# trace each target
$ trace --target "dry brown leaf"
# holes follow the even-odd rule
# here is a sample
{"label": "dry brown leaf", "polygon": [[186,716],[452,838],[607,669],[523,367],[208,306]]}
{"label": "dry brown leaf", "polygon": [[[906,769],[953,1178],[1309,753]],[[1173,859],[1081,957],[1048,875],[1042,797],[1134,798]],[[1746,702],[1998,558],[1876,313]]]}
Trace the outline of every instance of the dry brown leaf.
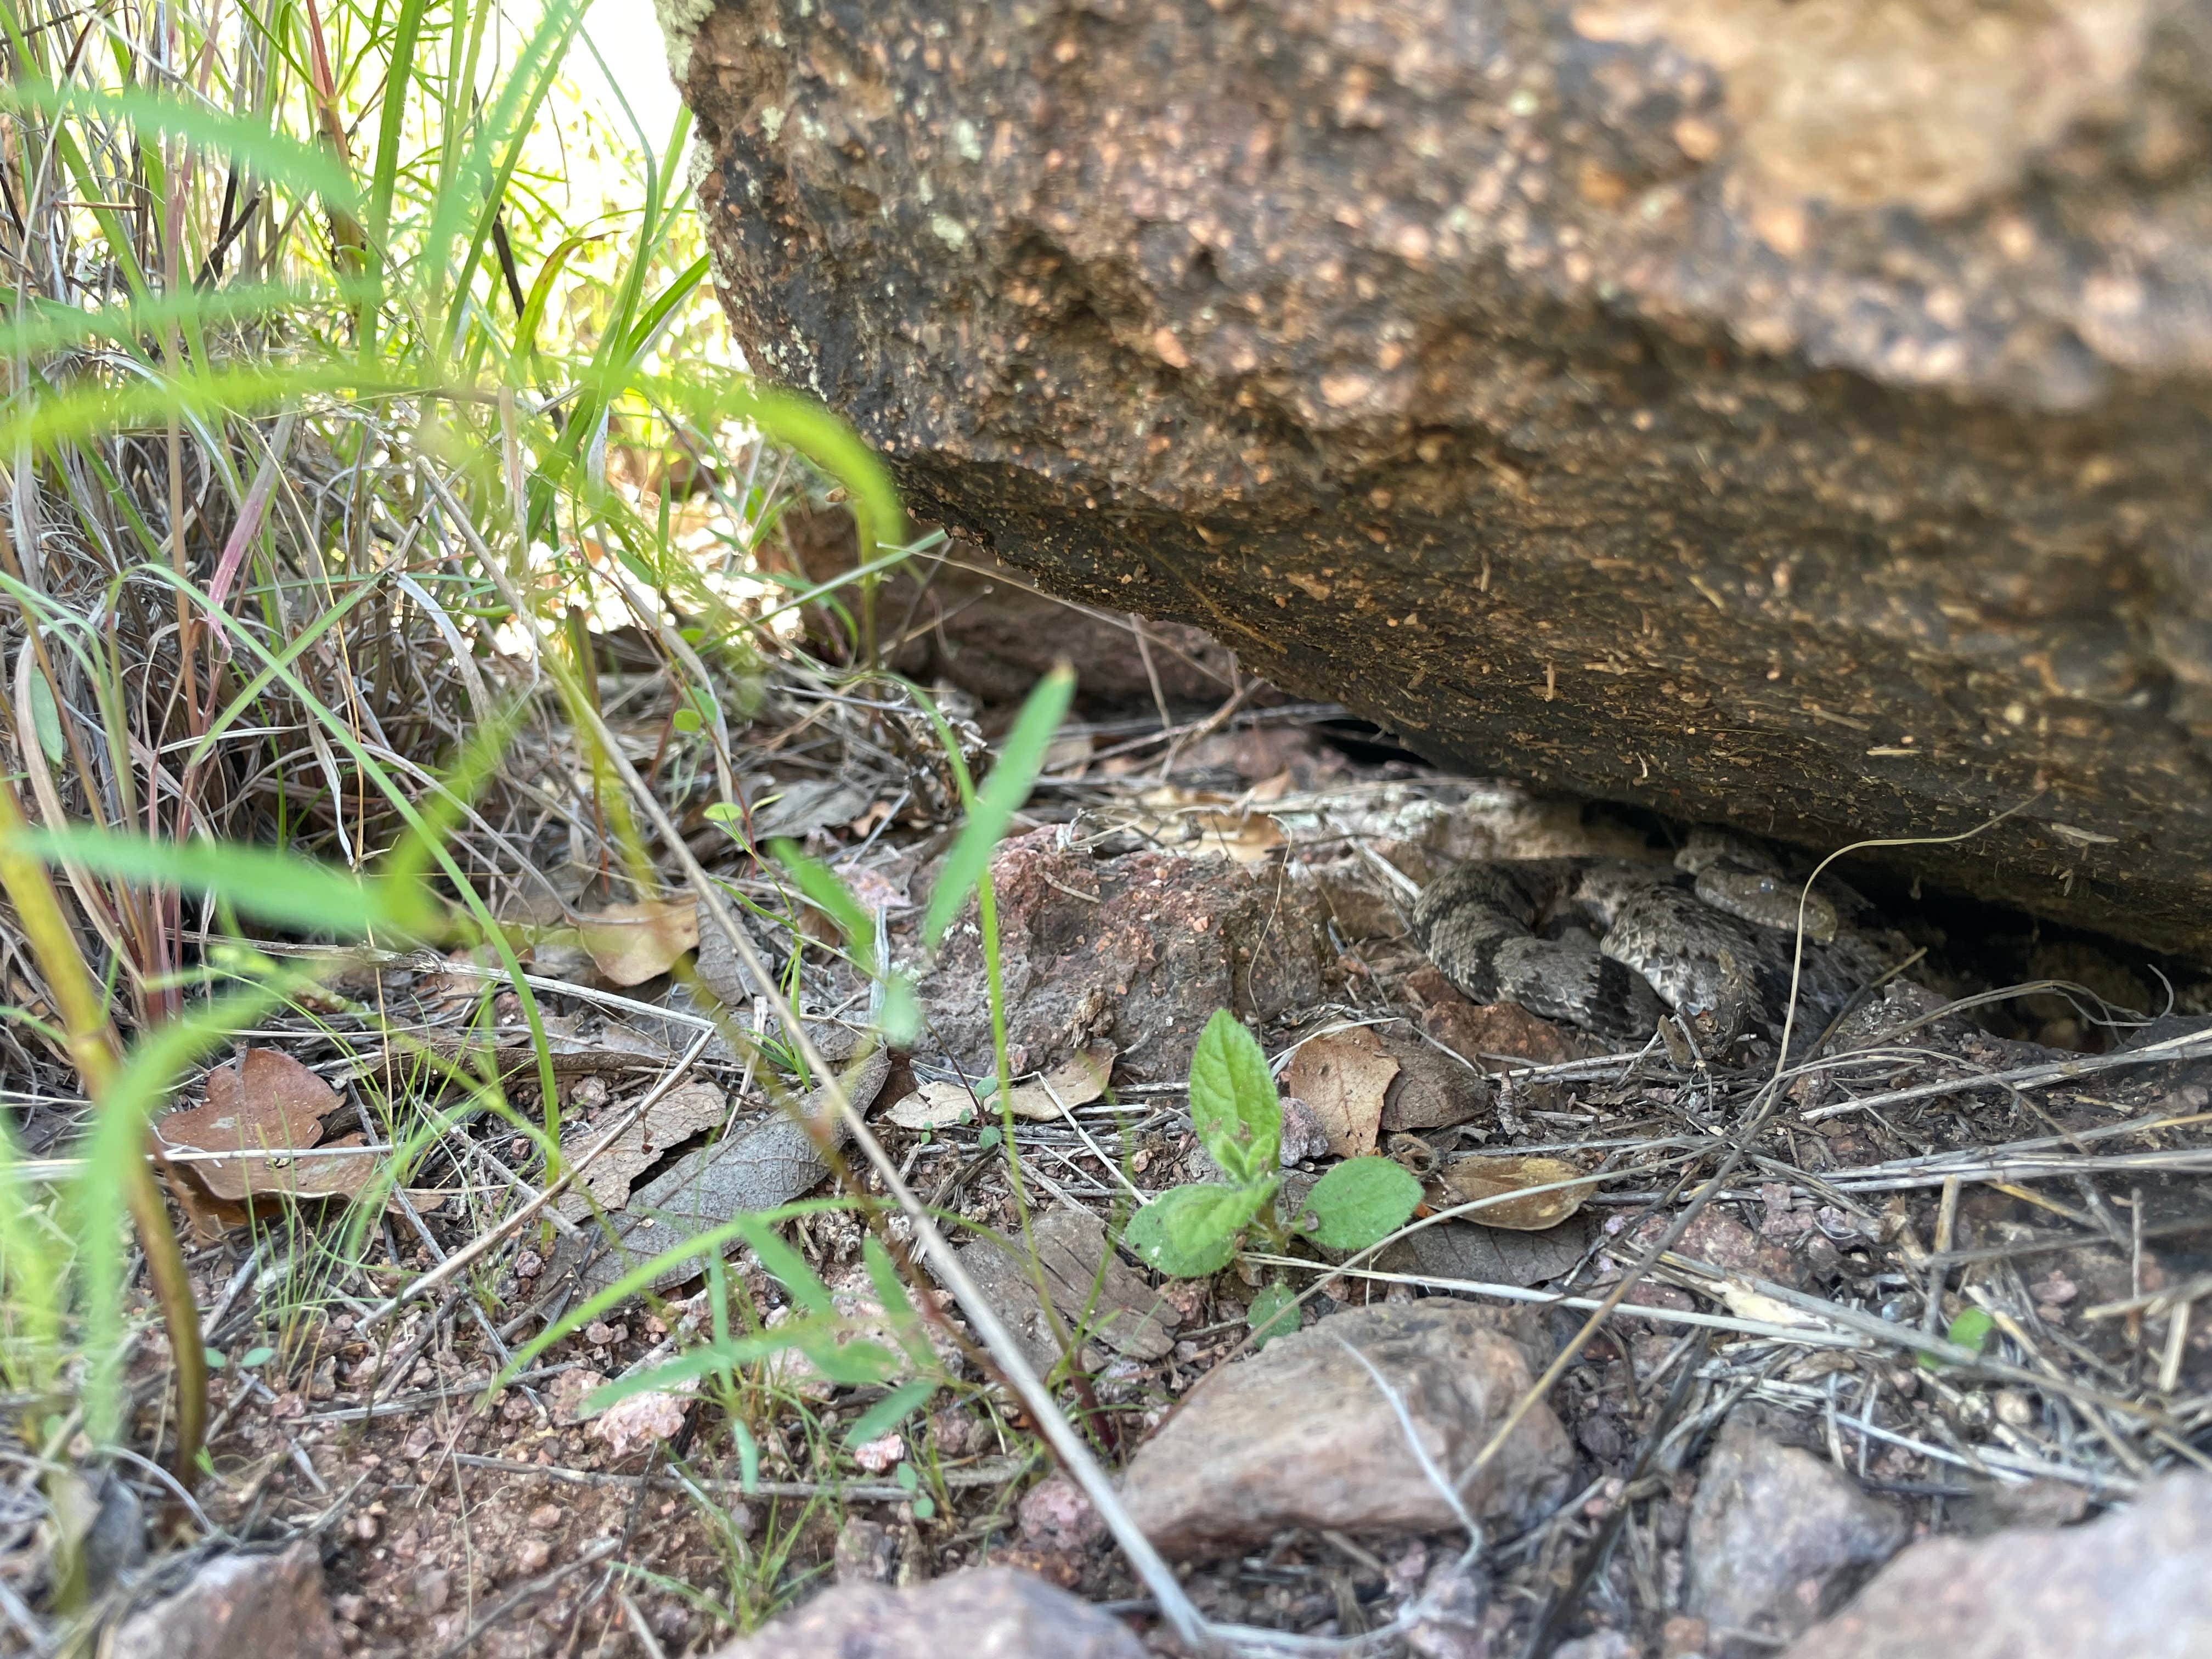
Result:
{"label": "dry brown leaf", "polygon": [[610,906],[585,919],[579,927],[579,939],[603,977],[616,986],[634,986],[666,972],[680,957],[698,945],[700,935],[696,903],[686,900]]}
{"label": "dry brown leaf", "polygon": [[259,1199],[352,1199],[376,1176],[379,1152],[337,1151],[363,1145],[359,1133],[323,1146],[323,1119],[346,1103],[337,1091],[279,1048],[249,1048],[233,1064],[209,1072],[207,1102],[154,1120],[161,1143],[178,1152],[223,1152],[235,1157],[182,1157],[169,1166],[189,1180],[179,1194],[195,1208],[195,1224],[204,1235],[244,1220],[246,1212],[230,1208]]}
{"label": "dry brown leaf", "polygon": [[[556,1200],[556,1206],[573,1221],[588,1215],[594,1201],[603,1210],[618,1210],[627,1205],[635,1180],[680,1143],[722,1125],[728,1109],[723,1092],[711,1083],[696,1082],[674,1089],[648,1108],[643,1116],[609,1146],[579,1178],[584,1191],[573,1185]],[[599,1138],[599,1132],[580,1122],[564,1139],[564,1155],[572,1157]]]}
{"label": "dry brown leaf", "polygon": [[1385,1053],[1375,1031],[1364,1026],[1324,1032],[1300,1046],[1280,1076],[1282,1091],[1299,1097],[1312,1111],[1327,1137],[1332,1155],[1352,1159],[1374,1152],[1386,1095],[1401,1066]]}
{"label": "dry brown leaf", "polygon": [[[1015,1117],[1030,1121],[1054,1121],[1061,1117],[1063,1106],[1070,1109],[1095,1101],[1103,1093],[1116,1052],[1112,1045],[1101,1043],[1081,1051],[1040,1079],[1015,1085],[1007,1099]],[[915,1130],[951,1127],[972,1116],[980,1120],[997,1115],[988,1105],[980,1113],[969,1090],[958,1083],[932,1082],[924,1084],[886,1110],[885,1119],[900,1127]]]}
{"label": "dry brown leaf", "polygon": [[1528,1191],[1558,1182],[1578,1180],[1585,1172],[1572,1164],[1543,1156],[1516,1156],[1469,1158],[1450,1166],[1441,1178],[1445,1194],[1438,1207],[1449,1207],[1481,1200],[1498,1200],[1468,1218],[1487,1227],[1533,1233],[1553,1227],[1577,1213],[1591,1189],[1583,1184],[1547,1192]]}
{"label": "dry brown leaf", "polygon": [[748,823],[754,845],[763,845],[771,838],[786,837],[800,842],[817,830],[847,825],[870,807],[872,796],[867,787],[847,779],[801,779],[787,782],[755,779],[741,780],[739,791],[753,802]]}
{"label": "dry brown leaf", "polygon": [[917,1131],[951,1127],[978,1111],[968,1089],[954,1083],[933,1081],[924,1083],[886,1109],[884,1118],[897,1127]]}
{"label": "dry brown leaf", "polygon": [[[305,1200],[354,1196],[378,1170],[379,1154],[298,1156],[322,1142],[322,1119],[344,1104],[341,1096],[313,1071],[278,1049],[255,1048],[207,1075],[204,1104],[164,1115],[155,1124],[162,1144],[180,1152],[236,1155],[184,1158],[173,1164],[216,1199],[236,1204],[260,1195]],[[364,1144],[357,1133],[331,1144],[339,1149]]]}
{"label": "dry brown leaf", "polygon": [[1592,1241],[1593,1228],[1589,1216],[1578,1216],[1542,1232],[1515,1232],[1454,1220],[1420,1228],[1388,1247],[1376,1264],[1383,1269],[1437,1279],[1531,1286],[1560,1277],[1574,1269]]}
{"label": "dry brown leaf", "polygon": [[[772,1208],[809,1190],[828,1173],[828,1165],[809,1126],[819,1127],[830,1103],[826,1085],[783,1109],[736,1128],[706,1147],[687,1153],[630,1194],[626,1206],[559,1243],[541,1281],[541,1297],[574,1273],[574,1286],[587,1296],[607,1287],[634,1268],[699,1234],[724,1225],[734,1213]],[[876,1048],[841,1076],[843,1091],[854,1109],[865,1114],[889,1072],[889,1054]],[[656,1291],[704,1273],[704,1262],[694,1257],[662,1271],[640,1288]],[[831,1139],[842,1139],[842,1122],[831,1120]]]}
{"label": "dry brown leaf", "polygon": [[1024,1257],[1020,1240],[986,1234],[960,1249],[958,1257],[1035,1365],[1046,1370],[1061,1358],[1048,1321],[1045,1319],[1031,1269],[1040,1267],[1054,1308],[1066,1326],[1121,1353],[1146,1362],[1163,1358],[1172,1350],[1179,1318],[1175,1308],[1111,1249],[1103,1221],[1088,1212],[1061,1204],[1035,1217],[1028,1235],[1037,1254],[1034,1264]]}

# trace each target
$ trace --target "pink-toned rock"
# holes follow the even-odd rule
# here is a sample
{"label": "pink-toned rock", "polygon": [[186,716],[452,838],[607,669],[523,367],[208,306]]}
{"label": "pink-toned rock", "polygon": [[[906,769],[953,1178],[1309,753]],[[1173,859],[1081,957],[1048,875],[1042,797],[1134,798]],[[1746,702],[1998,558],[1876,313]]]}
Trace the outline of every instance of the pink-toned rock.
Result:
{"label": "pink-toned rock", "polygon": [[229,1553],[206,1560],[182,1589],[127,1617],[116,1630],[107,1652],[111,1659],[340,1659],[343,1649],[325,1595],[319,1555],[313,1544],[301,1540],[278,1554]]}
{"label": "pink-toned rock", "polygon": [[[1260,1355],[1212,1375],[1133,1457],[1125,1480],[1125,1499],[1136,1522],[1165,1553],[1186,1556],[1262,1541],[1285,1527],[1329,1528],[1355,1532],[1442,1530],[1457,1524],[1453,1510],[1424,1471],[1366,1359],[1402,1404],[1430,1459],[1456,1481],[1534,1378],[1528,1356],[1492,1311],[1443,1298],[1347,1311],[1270,1343]],[[1481,1475],[1458,1486],[1467,1508],[1480,1518],[1519,1524],[1540,1516],[1563,1495],[1573,1458],[1566,1434],[1549,1407],[1540,1401],[1522,1420]]]}
{"label": "pink-toned rock", "polygon": [[1725,1425],[1703,1466],[1689,1523],[1686,1609],[1712,1628],[1719,1651],[1732,1650],[1751,1638],[1759,1653],[1806,1630],[1840,1596],[1844,1575],[1885,1561],[1906,1539],[1907,1523],[1896,1510],[1868,1497],[1827,1461],[1764,1435],[1750,1418],[1739,1413]]}
{"label": "pink-toned rock", "polygon": [[842,1583],[751,1636],[719,1650],[713,1659],[1145,1659],[1139,1640],[1111,1616],[1033,1577],[1002,1568],[967,1569],[900,1592],[866,1581]]}
{"label": "pink-toned rock", "polygon": [[2146,1487],[2136,1501],[2083,1526],[2053,1529],[2011,1528],[1973,1541],[1948,1537],[1925,1540],[1900,1553],[1841,1613],[1810,1631],[1787,1651],[1786,1659],[2084,1659],[2085,1655],[2130,1659],[2198,1659],[2212,1651],[2212,1478],[2194,1472],[2167,1475]]}

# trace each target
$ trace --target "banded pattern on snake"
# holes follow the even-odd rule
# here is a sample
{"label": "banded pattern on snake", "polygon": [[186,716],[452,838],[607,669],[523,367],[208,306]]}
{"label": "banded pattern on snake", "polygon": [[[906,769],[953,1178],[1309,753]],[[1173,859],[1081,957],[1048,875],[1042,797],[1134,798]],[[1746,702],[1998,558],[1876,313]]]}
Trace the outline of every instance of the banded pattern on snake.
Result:
{"label": "banded pattern on snake", "polygon": [[[1683,1016],[1708,1054],[1722,1053],[1744,1033],[1778,1034],[1788,1005],[1802,887],[1770,854],[1719,831],[1697,830],[1670,866],[1607,858],[1468,863],[1433,883],[1421,894],[1412,919],[1418,940],[1448,980],[1477,1002],[1514,1001],[1540,1016],[1566,1021],[1613,1042],[1641,1042],[1668,1008]],[[1798,1025],[1815,1031],[1899,958],[1899,940],[1857,924],[1866,902],[1838,884],[1824,881],[1806,896]]]}

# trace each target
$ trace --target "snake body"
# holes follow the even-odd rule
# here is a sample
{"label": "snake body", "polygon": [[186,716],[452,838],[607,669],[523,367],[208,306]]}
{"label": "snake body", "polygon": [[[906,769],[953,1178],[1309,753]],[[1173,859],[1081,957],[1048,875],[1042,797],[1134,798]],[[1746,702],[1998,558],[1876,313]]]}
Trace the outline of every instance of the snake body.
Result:
{"label": "snake body", "polygon": [[[1777,1034],[1788,1009],[1801,887],[1762,851],[1711,832],[1698,832],[1670,866],[1611,859],[1564,859],[1466,863],[1428,886],[1412,917],[1417,939],[1454,986],[1478,1002],[1515,1001],[1537,1015],[1568,1022],[1613,1042],[1642,1042],[1669,1008],[1685,1018],[1708,1053],[1722,1052],[1742,1033]],[[1839,890],[1816,889],[1805,903],[1805,955],[1798,985],[1799,1024],[1816,1030],[1895,960],[1894,943],[1844,921],[1862,902]]]}

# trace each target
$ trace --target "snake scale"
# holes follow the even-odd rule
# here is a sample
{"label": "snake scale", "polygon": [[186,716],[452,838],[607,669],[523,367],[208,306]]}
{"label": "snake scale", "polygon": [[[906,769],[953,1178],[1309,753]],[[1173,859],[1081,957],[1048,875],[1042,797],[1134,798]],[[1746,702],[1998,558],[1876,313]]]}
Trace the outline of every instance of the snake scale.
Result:
{"label": "snake scale", "polygon": [[[1684,1017],[1708,1054],[1723,1052],[1743,1034],[1777,1035],[1788,1009],[1801,886],[1765,851],[1716,831],[1695,831],[1671,866],[1589,858],[1468,862],[1433,883],[1421,894],[1412,919],[1418,940],[1448,980],[1478,1003],[1509,1001],[1618,1042],[1645,1041],[1668,1009]],[[1806,899],[1804,959],[1798,987],[1799,1024],[1815,1030],[1899,959],[1898,941],[1859,924],[1865,901],[1825,882]]]}

